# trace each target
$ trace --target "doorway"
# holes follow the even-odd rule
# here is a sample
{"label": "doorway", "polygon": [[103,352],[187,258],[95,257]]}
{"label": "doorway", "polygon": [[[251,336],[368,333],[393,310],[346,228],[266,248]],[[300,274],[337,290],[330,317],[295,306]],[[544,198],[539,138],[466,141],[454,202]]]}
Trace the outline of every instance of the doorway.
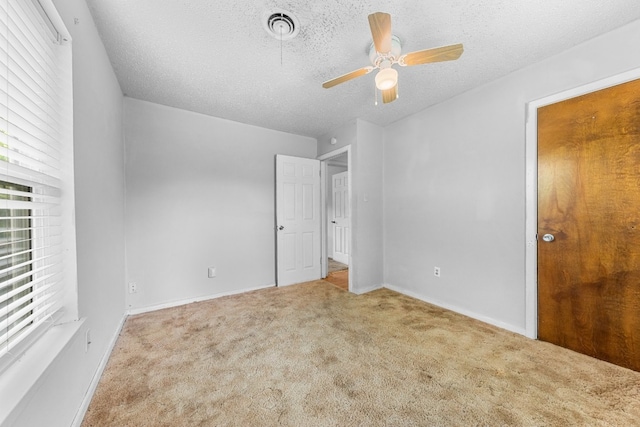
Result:
{"label": "doorway", "polygon": [[528,106],[527,143],[527,335],[636,370],[640,370],[640,348],[637,344],[637,331],[640,327],[640,290],[633,276],[640,266],[640,237],[636,231],[636,213],[640,207],[640,200],[636,195],[640,154],[640,141],[636,132],[629,132],[640,117],[638,109],[640,81],[634,81],[640,73],[638,70],[535,102]]}
{"label": "doorway", "polygon": [[351,239],[351,191],[350,146],[329,153],[319,158],[321,162],[322,178],[321,203],[323,212],[322,243],[322,263],[323,267],[322,276],[325,280],[344,290],[351,290],[349,269],[352,268]]}

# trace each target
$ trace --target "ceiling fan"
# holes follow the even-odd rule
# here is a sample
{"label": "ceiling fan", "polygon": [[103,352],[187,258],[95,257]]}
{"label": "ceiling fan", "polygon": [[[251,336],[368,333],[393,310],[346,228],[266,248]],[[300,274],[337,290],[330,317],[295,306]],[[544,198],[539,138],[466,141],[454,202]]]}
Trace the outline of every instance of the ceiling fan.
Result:
{"label": "ceiling fan", "polygon": [[463,44],[457,44],[422,50],[400,55],[401,50],[400,41],[391,31],[391,15],[387,13],[377,12],[368,16],[369,23],[373,39],[373,43],[370,49],[369,55],[372,65],[351,72],[323,83],[323,88],[329,88],[367,74],[376,69],[380,69],[375,78],[376,87],[382,92],[383,103],[389,103],[395,101],[398,96],[397,86],[398,78],[398,73],[392,65],[408,66],[454,60],[458,59],[463,52]]}

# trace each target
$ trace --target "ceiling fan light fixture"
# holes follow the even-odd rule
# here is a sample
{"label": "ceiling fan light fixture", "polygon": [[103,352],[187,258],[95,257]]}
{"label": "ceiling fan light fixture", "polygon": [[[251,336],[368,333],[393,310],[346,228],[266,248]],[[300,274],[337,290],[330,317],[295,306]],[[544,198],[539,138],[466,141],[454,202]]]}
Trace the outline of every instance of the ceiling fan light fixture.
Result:
{"label": "ceiling fan light fixture", "polygon": [[377,90],[381,91],[383,103],[387,104],[398,99],[398,72],[391,67],[396,64],[403,67],[454,60],[458,59],[464,50],[462,43],[410,52],[402,55],[400,39],[392,33],[391,24],[391,15],[383,12],[376,12],[368,15],[369,25],[373,41],[369,48],[369,57],[371,65],[351,72],[327,81],[321,85],[325,88],[331,88],[337,85],[368,74],[374,70],[380,70],[375,77],[375,93],[377,106]]}
{"label": "ceiling fan light fixture", "polygon": [[376,87],[382,91],[386,90],[391,89],[397,85],[398,79],[398,71],[390,67],[381,70],[378,72],[375,78]]}

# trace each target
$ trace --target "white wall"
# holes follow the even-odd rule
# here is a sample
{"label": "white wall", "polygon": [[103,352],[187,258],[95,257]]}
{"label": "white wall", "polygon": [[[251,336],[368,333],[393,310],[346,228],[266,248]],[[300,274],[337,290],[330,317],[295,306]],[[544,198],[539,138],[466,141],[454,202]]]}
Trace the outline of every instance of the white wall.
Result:
{"label": "white wall", "polygon": [[[383,286],[383,255],[382,240],[383,218],[382,213],[383,129],[365,121],[357,119],[318,138],[318,157],[346,146],[351,145],[351,167],[352,193],[351,197],[352,233],[351,262],[349,274],[353,292],[360,293]],[[330,139],[335,136],[338,144],[330,145]]]}
{"label": "white wall", "polygon": [[357,173],[352,177],[354,186],[357,190],[352,198],[358,227],[354,235],[353,249],[356,253],[355,268],[350,270],[359,286],[359,290],[363,291],[381,286],[384,282],[383,271],[383,226],[383,128],[362,120],[357,120],[357,149],[354,156],[357,169]]}
{"label": "white wall", "polygon": [[[122,126],[122,94],[97,31],[84,0],[53,0],[73,39],[74,141],[76,201],[76,228],[78,271],[79,315],[86,318],[82,326],[24,397],[3,425],[12,426],[70,426],[95,373],[111,343],[123,317],[125,308],[124,293],[124,174]],[[71,325],[54,328],[54,336],[67,338],[67,331]],[[92,343],[86,354],[84,341],[87,328],[91,330]]]}
{"label": "white wall", "polygon": [[[138,292],[128,295],[128,307],[139,310],[275,284],[274,179],[276,153],[314,159],[316,151],[316,139],[256,127],[125,97],[125,129],[127,192],[126,200],[127,280],[138,283]],[[217,277],[207,278],[207,267],[216,267]]]}
{"label": "white wall", "polygon": [[[636,45],[640,37],[640,20],[631,24],[424,111],[385,128],[384,165],[385,282],[405,292],[521,333],[525,330],[525,109],[528,102],[635,68],[640,67],[640,51]],[[441,279],[433,276],[433,266],[441,267]]]}

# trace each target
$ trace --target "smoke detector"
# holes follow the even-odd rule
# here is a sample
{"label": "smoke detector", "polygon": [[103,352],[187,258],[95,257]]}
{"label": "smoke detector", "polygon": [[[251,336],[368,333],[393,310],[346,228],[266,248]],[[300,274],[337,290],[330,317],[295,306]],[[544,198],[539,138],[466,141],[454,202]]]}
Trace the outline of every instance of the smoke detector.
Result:
{"label": "smoke detector", "polygon": [[299,22],[295,16],[290,12],[282,10],[275,10],[277,11],[266,12],[263,17],[263,25],[268,34],[279,40],[288,40],[296,37],[299,31]]}

